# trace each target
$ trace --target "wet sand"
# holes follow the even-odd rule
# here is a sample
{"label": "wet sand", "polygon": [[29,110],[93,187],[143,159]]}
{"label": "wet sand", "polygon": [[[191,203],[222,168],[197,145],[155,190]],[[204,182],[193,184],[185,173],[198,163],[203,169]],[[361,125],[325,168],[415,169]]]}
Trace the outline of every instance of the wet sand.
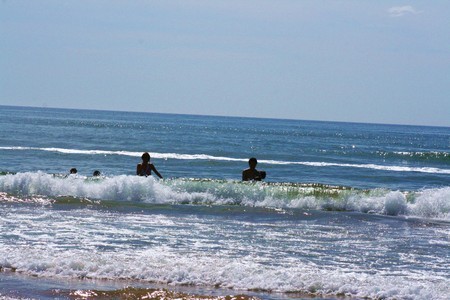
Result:
{"label": "wet sand", "polygon": [[228,289],[209,287],[187,286],[172,286],[163,284],[139,282],[140,281],[121,281],[78,279],[57,280],[52,278],[40,278],[27,276],[10,270],[0,271],[0,299],[112,299],[147,299],[212,300],[283,300],[306,299],[328,300],[343,299],[356,299],[345,297],[346,296],[319,295],[303,293],[279,293],[267,291],[237,291],[232,289]]}

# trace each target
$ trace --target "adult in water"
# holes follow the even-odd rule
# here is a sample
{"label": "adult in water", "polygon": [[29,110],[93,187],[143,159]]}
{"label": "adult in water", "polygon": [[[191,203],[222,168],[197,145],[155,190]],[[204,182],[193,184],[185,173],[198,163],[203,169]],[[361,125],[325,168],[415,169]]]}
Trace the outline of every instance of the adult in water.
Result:
{"label": "adult in water", "polygon": [[150,163],[150,158],[151,158],[148,152],[146,152],[141,155],[142,161],[143,162],[137,165],[136,174],[140,176],[147,176],[151,175],[152,170],[159,178],[163,178],[162,176],[157,170],[154,165]]}
{"label": "adult in water", "polygon": [[256,170],[257,160],[257,159],[253,157],[251,158],[250,158],[248,162],[249,164],[249,168],[243,171],[242,174],[242,180],[245,181],[255,180],[256,181],[260,181],[266,177],[266,172]]}

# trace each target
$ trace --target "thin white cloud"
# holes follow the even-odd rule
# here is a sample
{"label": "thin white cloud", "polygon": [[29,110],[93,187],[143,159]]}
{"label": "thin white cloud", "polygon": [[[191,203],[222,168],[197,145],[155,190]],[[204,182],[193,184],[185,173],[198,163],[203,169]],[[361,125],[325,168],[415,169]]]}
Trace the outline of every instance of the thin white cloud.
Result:
{"label": "thin white cloud", "polygon": [[411,14],[417,14],[422,13],[411,6],[409,5],[405,5],[407,6],[400,6],[392,7],[388,9],[388,12],[391,17],[400,17]]}

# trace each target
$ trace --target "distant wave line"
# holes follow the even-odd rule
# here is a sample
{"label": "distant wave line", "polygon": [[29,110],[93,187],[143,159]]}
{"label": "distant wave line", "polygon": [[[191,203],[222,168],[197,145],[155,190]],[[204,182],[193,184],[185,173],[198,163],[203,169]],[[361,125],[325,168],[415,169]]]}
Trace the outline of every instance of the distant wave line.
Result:
{"label": "distant wave line", "polygon": [[[289,161],[267,160],[259,160],[259,163],[262,163],[274,165],[300,165],[318,167],[339,167],[362,168],[387,171],[404,172],[416,172],[427,173],[450,174],[450,169],[444,169],[429,167],[414,167],[394,166],[390,166],[371,164],[351,164],[343,163],[321,162],[301,162]],[[76,149],[54,148],[22,147],[18,146],[16,147],[0,147],[0,150],[26,150],[45,151],[72,154],[103,155],[118,155],[136,157],[140,157],[143,152],[120,151],[98,150],[82,150]],[[152,152],[151,154],[152,158],[165,159],[192,160],[208,160],[223,161],[248,162],[248,158],[235,158],[209,155],[205,154],[189,154],[167,153],[162,153]]]}

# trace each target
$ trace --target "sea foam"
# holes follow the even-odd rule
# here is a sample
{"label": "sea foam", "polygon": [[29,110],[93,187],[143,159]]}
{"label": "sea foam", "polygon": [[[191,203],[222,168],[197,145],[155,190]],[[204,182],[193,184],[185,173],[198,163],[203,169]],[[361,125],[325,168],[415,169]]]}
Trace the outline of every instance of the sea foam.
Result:
{"label": "sea foam", "polygon": [[116,280],[134,280],[179,285],[213,286],[238,290],[263,290],[275,292],[305,292],[314,294],[348,296],[375,299],[446,299],[445,293],[450,292],[449,288],[441,278],[423,278],[418,273],[414,278],[409,277],[375,274],[365,271],[340,270],[300,263],[295,266],[282,268],[258,263],[250,256],[236,260],[230,257],[212,256],[198,256],[193,254],[173,255],[164,247],[143,250],[127,251],[125,255],[120,252],[107,252],[74,250],[58,251],[51,249],[32,249],[22,245],[19,250],[0,247],[0,265],[4,267],[14,267],[16,272],[39,277],[99,279]]}
{"label": "sea foam", "polygon": [[144,177],[124,175],[100,178],[91,178],[75,175],[64,177],[39,172],[35,173],[19,173],[0,176],[0,192],[7,193],[11,196],[0,197],[4,200],[23,199],[38,199],[33,202],[43,202],[42,198],[72,197],[81,199],[100,200],[109,200],[123,202],[137,202],[151,204],[186,204],[209,205],[236,205],[258,207],[293,208],[344,211],[357,211],[361,212],[388,215],[405,215],[446,220],[450,220],[450,188],[429,189],[412,192],[391,191],[384,189],[363,190],[317,184],[257,183],[249,183],[236,181],[189,179],[177,179],[157,180],[152,177]]}

